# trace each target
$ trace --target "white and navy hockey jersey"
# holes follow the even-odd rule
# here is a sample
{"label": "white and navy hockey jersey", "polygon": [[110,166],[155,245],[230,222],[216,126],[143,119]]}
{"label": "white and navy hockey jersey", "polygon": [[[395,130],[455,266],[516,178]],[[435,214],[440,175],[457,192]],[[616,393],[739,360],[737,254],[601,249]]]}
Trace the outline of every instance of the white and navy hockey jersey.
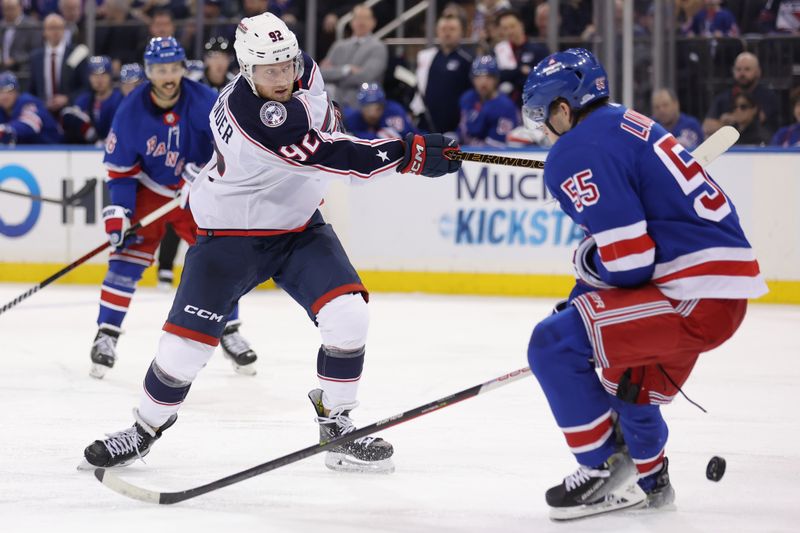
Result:
{"label": "white and navy hockey jersey", "polygon": [[108,171],[108,185],[112,203],[134,211],[137,186],[143,186],[165,197],[175,197],[175,192],[182,184],[182,171],[185,164],[192,163],[202,166],[208,162],[213,152],[212,137],[207,118],[218,94],[202,84],[183,78],[181,82],[181,94],[176,104],[169,110],[160,109],[154,105],[150,95],[150,82],[145,83],[135,89],[123,100],[114,116],[105,147],[104,163]]}
{"label": "white and navy hockey jersey", "polygon": [[255,95],[244,78],[238,77],[222,91],[209,117],[214,136],[215,154],[192,186],[190,200],[193,215],[200,229],[226,230],[227,235],[263,235],[278,230],[292,230],[304,227],[321,203],[330,180],[340,178],[360,181],[383,175],[394,174],[405,150],[403,142],[396,139],[366,140],[336,132],[337,119],[324,88],[324,83],[316,63],[305,54],[304,74],[288,102],[267,101]]}
{"label": "white and navy hockey jersey", "polygon": [[714,180],[663,127],[641,114],[618,105],[607,105],[596,110],[558,140],[548,155],[544,172],[546,185],[568,215],[595,239],[599,250],[594,259],[603,281],[615,287],[631,287],[652,281],[667,297],[679,300],[702,298],[756,298],[766,293],[767,289],[753,251],[743,232],[734,206]]}

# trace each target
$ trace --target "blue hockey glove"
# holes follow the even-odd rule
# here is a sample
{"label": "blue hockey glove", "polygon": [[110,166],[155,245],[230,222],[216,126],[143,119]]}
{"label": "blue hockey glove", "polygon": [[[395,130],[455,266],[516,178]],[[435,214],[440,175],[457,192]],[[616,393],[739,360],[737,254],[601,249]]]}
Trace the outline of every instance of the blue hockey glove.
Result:
{"label": "blue hockey glove", "polygon": [[593,237],[586,237],[578,246],[574,254],[573,261],[575,272],[578,278],[585,283],[595,288],[602,289],[612,288],[612,286],[604,282],[600,276],[594,259],[597,246]]}
{"label": "blue hockey glove", "polygon": [[448,158],[449,154],[459,150],[459,146],[456,140],[437,133],[421,135],[410,133],[405,136],[405,154],[396,170],[401,173],[411,173],[428,177],[439,177],[459,170],[461,166],[461,161],[455,161]]}

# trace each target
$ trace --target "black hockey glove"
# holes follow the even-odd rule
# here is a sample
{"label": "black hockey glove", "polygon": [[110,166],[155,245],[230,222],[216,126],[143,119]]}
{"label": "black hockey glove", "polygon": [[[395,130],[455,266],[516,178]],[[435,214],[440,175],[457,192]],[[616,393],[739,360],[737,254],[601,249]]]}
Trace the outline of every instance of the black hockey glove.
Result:
{"label": "black hockey glove", "polygon": [[401,173],[411,173],[433,178],[457,171],[461,166],[461,161],[449,160],[448,155],[459,150],[459,146],[455,139],[450,138],[438,133],[421,135],[410,133],[405,136],[405,154],[396,170]]}

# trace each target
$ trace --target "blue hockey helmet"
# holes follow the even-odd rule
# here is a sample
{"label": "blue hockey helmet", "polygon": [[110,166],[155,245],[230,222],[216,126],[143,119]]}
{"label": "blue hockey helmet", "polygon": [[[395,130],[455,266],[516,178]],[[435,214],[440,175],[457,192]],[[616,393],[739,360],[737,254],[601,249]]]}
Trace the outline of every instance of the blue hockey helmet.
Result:
{"label": "blue hockey helmet", "polygon": [[130,63],[122,66],[120,70],[120,82],[124,84],[141,82],[144,78],[144,72],[141,65],[137,63]]}
{"label": "blue hockey helmet", "polygon": [[0,73],[0,91],[4,92],[19,89],[19,84],[16,75],[9,71],[5,71]]}
{"label": "blue hockey helmet", "polygon": [[152,64],[161,64],[185,61],[186,57],[185,51],[174,37],[157,37],[151,39],[146,48],[144,54],[144,63],[146,67]]}
{"label": "blue hockey helmet", "polygon": [[573,110],[578,111],[596,101],[609,96],[607,75],[605,70],[593,54],[586,49],[572,48],[561,52],[554,53],[539,62],[529,75],[523,88],[523,118],[526,126],[532,129],[549,120],[549,106],[558,98],[564,99]]}
{"label": "blue hockey helmet", "polygon": [[471,77],[482,76],[490,76],[499,77],[500,72],[495,58],[490,55],[484,55],[475,59],[472,64],[470,74]]}
{"label": "blue hockey helmet", "polygon": [[92,56],[88,61],[88,68],[89,74],[107,74],[111,75],[112,71],[112,65],[110,57],[106,56]]}
{"label": "blue hockey helmet", "polygon": [[378,83],[363,83],[357,95],[357,100],[360,106],[363,106],[371,104],[383,104],[386,100],[386,95]]}

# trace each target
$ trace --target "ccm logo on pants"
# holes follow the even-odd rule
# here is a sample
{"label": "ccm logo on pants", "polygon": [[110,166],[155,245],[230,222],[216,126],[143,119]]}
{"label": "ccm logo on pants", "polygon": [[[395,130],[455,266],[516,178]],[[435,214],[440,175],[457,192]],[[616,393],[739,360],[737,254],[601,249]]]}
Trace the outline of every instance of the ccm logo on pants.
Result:
{"label": "ccm logo on pants", "polygon": [[221,322],[225,315],[220,315],[204,309],[201,309],[195,306],[190,305],[186,305],[183,311],[190,314],[195,315],[201,318],[217,322]]}

